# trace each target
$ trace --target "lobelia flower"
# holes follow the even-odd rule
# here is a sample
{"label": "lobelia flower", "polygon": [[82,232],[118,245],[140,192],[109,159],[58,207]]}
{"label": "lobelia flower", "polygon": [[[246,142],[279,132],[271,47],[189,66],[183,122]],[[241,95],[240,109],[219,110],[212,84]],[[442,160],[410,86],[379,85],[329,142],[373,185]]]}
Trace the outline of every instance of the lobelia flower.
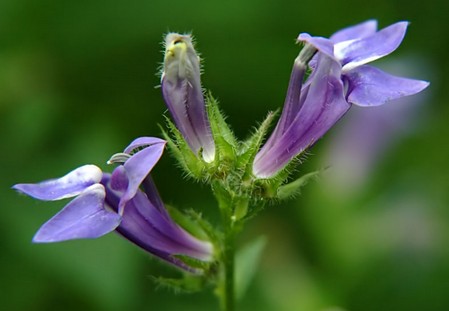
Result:
{"label": "lobelia flower", "polygon": [[[301,154],[325,134],[350,108],[352,104],[364,107],[381,105],[388,101],[415,94],[427,87],[429,83],[424,81],[409,79],[393,76],[366,64],[389,54],[398,48],[404,37],[408,22],[399,22],[376,32],[378,22],[371,20],[339,31],[328,39],[320,37],[313,37],[305,33],[299,34],[298,41],[305,44],[294,64],[283,110],[281,117],[273,133],[255,157],[253,168],[253,174],[258,178],[269,178],[274,176],[279,172],[294,158]],[[303,80],[307,67],[307,62],[312,70],[311,74],[303,84]]]}
{"label": "lobelia flower", "polygon": [[161,156],[166,142],[157,138],[143,137],[135,140],[126,148],[124,153],[113,155],[112,162],[125,162],[114,169],[112,174],[104,173],[94,165],[87,165],[80,167],[58,179],[54,179],[35,184],[17,184],[12,188],[37,199],[51,201],[74,197],[64,208],[40,228],[32,240],[37,243],[46,243],[85,238],[96,238],[104,235],[114,230],[127,239],[146,251],[171,264],[193,273],[202,273],[199,269],[192,267],[175,255],[187,256],[202,261],[212,261],[213,247],[210,242],[197,239],[174,222],[166,210],[149,174]]}
{"label": "lobelia flower", "polygon": [[193,46],[191,36],[174,33],[169,33],[165,39],[165,52],[163,70],[161,81],[162,92],[164,99],[177,127],[193,152],[197,155],[201,152],[203,160],[207,162],[213,162],[215,155],[215,146],[208,120],[200,77],[201,72],[200,67],[200,60]]}

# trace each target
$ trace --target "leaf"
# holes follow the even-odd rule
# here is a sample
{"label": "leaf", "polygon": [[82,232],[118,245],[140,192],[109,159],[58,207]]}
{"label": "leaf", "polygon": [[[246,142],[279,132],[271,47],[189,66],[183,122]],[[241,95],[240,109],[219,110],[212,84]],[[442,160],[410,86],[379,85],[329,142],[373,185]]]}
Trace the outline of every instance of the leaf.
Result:
{"label": "leaf", "polygon": [[236,256],[235,271],[235,290],[236,298],[240,299],[243,297],[256,273],[260,260],[263,250],[266,244],[266,239],[264,236],[260,236],[250,243],[246,245],[238,252]]}

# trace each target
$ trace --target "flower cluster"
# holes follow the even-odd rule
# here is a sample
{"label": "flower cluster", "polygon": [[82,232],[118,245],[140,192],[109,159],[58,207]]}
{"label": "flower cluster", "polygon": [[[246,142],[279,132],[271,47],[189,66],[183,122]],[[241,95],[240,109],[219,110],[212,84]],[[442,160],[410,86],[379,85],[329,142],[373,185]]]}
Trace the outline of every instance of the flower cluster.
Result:
{"label": "flower cluster", "polygon": [[[232,243],[239,224],[262,208],[250,205],[262,205],[266,199],[290,197],[304,182],[304,176],[288,184],[289,165],[296,165],[296,159],[318,140],[354,105],[365,107],[381,105],[388,101],[417,93],[428,86],[428,82],[393,76],[367,64],[396,50],[404,38],[408,22],[399,22],[377,32],[377,22],[371,20],[339,31],[329,38],[315,37],[305,33],[300,34],[297,41],[304,45],[294,62],[283,111],[275,128],[265,143],[263,142],[274,114],[270,115],[247,141],[239,142],[234,136],[212,97],[205,98],[201,84],[200,59],[193,46],[191,36],[170,33],[166,36],[164,62],[161,80],[162,95],[174,122],[167,122],[173,136],[164,133],[166,140],[152,137],[143,137],[135,140],[121,153],[113,155],[109,162],[118,164],[111,174],[103,172],[95,165],[86,165],[76,169],[63,177],[34,184],[17,184],[12,188],[40,200],[57,200],[75,197],[61,211],[41,227],[34,237],[34,242],[54,242],[84,238],[96,238],[113,231],[155,256],[186,271],[200,274],[213,265],[214,269],[209,269],[217,284],[217,293],[234,294],[233,271],[234,249]],[[222,232],[209,234],[204,241],[181,227],[166,210],[151,178],[150,173],[162,154],[166,144],[172,149],[173,154],[187,173],[210,185],[217,200],[222,216]],[[232,305],[232,299],[223,298],[224,304]]]}

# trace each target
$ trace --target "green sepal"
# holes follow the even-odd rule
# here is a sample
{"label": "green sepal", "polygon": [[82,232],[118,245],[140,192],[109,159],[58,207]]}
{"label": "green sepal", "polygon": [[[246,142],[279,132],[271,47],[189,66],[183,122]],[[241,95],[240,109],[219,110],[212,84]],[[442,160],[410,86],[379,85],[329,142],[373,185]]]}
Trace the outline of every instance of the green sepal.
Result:
{"label": "green sepal", "polygon": [[300,194],[302,187],[306,185],[310,180],[317,177],[322,171],[323,170],[318,170],[301,176],[301,177],[292,182],[283,185],[277,188],[277,195],[276,197],[281,200],[283,200],[291,198],[296,196]]}
{"label": "green sepal", "polygon": [[235,293],[237,299],[241,299],[244,295],[248,288],[256,273],[264,248],[266,244],[266,239],[264,236],[260,236],[253,241],[249,243],[239,250],[236,255],[235,272]]}
{"label": "green sepal", "polygon": [[[212,224],[205,220],[200,214],[195,211],[191,209],[190,209],[186,211],[187,215],[188,218],[192,219],[192,221],[200,227],[198,230],[202,231],[209,240],[214,244],[215,248],[220,238],[219,235],[220,234]],[[201,238],[201,235],[197,237]]]}
{"label": "green sepal", "polygon": [[212,182],[211,187],[214,195],[217,200],[219,207],[219,209],[223,212],[227,211],[232,204],[233,199],[233,195],[229,192],[230,190],[225,188],[223,184],[219,180],[218,182],[217,180]]}
{"label": "green sepal", "polygon": [[182,261],[190,267],[201,270],[208,270],[209,265],[210,267],[210,262],[207,262],[196,259],[188,256],[182,255],[174,255],[172,256],[179,259]]}
{"label": "green sepal", "polygon": [[195,155],[192,151],[180,132],[179,131],[169,118],[166,117],[167,125],[173,137],[173,138],[165,131],[161,127],[164,138],[167,142],[168,147],[174,157],[190,178],[191,177],[198,179],[203,179],[206,167],[204,161],[201,160],[201,155]]}
{"label": "green sepal", "polygon": [[248,140],[243,143],[243,151],[241,152],[237,161],[238,163],[238,167],[243,169],[245,173],[245,176],[252,176],[252,165],[253,161],[263,142],[266,134],[277,112],[269,112],[265,119]]}
{"label": "green sepal", "polygon": [[274,176],[267,178],[258,179],[257,183],[262,190],[262,196],[267,199],[279,199],[277,192],[279,188],[286,184],[290,178],[296,171],[298,167],[302,162],[305,158],[307,154],[307,149],[292,159],[284,168],[277,172]]}
{"label": "green sepal", "polygon": [[292,159],[290,161],[285,167],[276,174],[273,178],[276,182],[281,182],[281,184],[285,182],[288,178],[296,172],[298,167],[307,159],[308,151],[308,147],[306,147],[302,152],[297,155]]}
{"label": "green sepal", "polygon": [[238,145],[237,139],[227,123],[222,113],[219,108],[218,101],[211,96],[210,92],[207,96],[207,109],[211,127],[212,134],[216,147],[216,160],[221,161],[227,161],[225,160],[233,161],[236,156],[236,152]]}
{"label": "green sepal", "polygon": [[184,274],[184,278],[173,278],[157,277],[153,277],[153,281],[159,286],[172,290],[176,293],[195,293],[203,290],[207,285],[207,281],[204,277],[187,274]]}
{"label": "green sepal", "polygon": [[249,198],[244,197],[240,197],[239,200],[237,200],[235,204],[234,213],[235,221],[238,221],[245,218],[246,217],[249,210]]}
{"label": "green sepal", "polygon": [[196,213],[192,210],[186,213],[169,205],[165,204],[166,207],[172,219],[179,225],[194,236],[201,240],[205,240],[210,241],[211,237],[208,231],[211,226],[206,220],[202,219],[201,215]]}

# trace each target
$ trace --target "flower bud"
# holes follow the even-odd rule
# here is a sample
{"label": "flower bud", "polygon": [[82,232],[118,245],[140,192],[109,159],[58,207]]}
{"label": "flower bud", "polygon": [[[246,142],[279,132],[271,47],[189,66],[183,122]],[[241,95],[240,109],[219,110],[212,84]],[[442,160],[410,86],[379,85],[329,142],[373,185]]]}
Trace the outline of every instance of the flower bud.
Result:
{"label": "flower bud", "polygon": [[192,44],[192,39],[190,35],[182,35],[174,33],[170,33],[166,36],[165,43],[165,51],[163,71],[161,81],[162,91],[164,99],[177,127],[193,152],[197,155],[201,154],[204,161],[209,162],[213,162],[215,155],[215,147],[205,106],[205,102],[201,85],[200,76],[201,72],[200,67],[200,60]]}

